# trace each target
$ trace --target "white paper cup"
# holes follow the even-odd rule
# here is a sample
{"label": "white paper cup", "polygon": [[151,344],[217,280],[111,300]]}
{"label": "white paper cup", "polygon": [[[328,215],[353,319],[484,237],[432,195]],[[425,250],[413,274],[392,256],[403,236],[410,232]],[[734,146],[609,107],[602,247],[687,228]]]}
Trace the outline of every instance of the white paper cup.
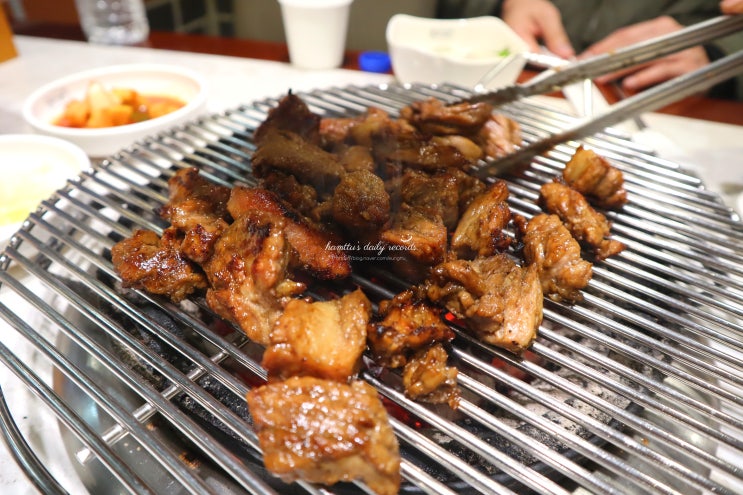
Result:
{"label": "white paper cup", "polygon": [[281,7],[283,24],[291,63],[299,68],[308,69],[327,69],[336,68],[342,65],[346,41],[349,13],[352,0],[278,0]]}

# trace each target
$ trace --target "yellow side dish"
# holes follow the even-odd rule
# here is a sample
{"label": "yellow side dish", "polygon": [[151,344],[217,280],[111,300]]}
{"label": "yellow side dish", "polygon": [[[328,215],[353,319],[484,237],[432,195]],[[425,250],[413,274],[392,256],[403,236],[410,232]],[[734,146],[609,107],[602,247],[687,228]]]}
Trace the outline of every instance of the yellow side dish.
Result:
{"label": "yellow side dish", "polygon": [[172,112],[184,106],[185,102],[173,97],[144,95],[132,89],[124,88],[115,88],[107,89],[97,82],[91,82],[82,100],[73,100],[67,103],[63,113],[52,123],[59,126],[78,128],[99,128],[125,125],[152,119]]}
{"label": "yellow side dish", "polygon": [[65,184],[66,179],[78,173],[77,167],[70,157],[62,153],[57,153],[48,149],[42,144],[31,150],[22,147],[22,142],[19,146],[7,148],[1,154],[3,162],[11,165],[20,172],[8,175],[0,184],[0,226],[21,222],[37,207],[40,201],[48,197],[55,191]]}

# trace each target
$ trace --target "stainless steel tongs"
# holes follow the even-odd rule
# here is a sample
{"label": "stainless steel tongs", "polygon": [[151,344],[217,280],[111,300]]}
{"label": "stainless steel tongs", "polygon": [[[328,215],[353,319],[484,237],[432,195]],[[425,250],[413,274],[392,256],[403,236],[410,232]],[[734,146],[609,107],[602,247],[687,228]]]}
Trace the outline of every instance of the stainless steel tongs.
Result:
{"label": "stainless steel tongs", "polygon": [[[491,92],[478,94],[465,100],[472,103],[487,102],[498,105],[526,97],[556,91],[568,84],[598,76],[652,60],[735,32],[743,29],[743,15],[717,17],[688,27],[676,32],[626,47],[610,54],[601,55],[572,64],[545,71],[525,83],[508,86]],[[585,137],[644,112],[655,110],[673,102],[704,90],[743,72],[743,50],[718,60],[699,70],[677,77],[616,103],[603,112],[577,124],[576,126],[523,147],[511,155],[489,162],[477,169],[476,173],[482,177],[497,175],[505,172],[560,143]]]}

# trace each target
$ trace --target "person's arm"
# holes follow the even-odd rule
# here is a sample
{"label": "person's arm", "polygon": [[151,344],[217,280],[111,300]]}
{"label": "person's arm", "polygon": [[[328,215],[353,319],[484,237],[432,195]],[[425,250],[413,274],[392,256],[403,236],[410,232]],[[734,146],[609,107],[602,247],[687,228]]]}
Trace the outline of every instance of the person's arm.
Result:
{"label": "person's arm", "polygon": [[503,0],[500,6],[500,17],[521,37],[528,43],[532,51],[539,51],[540,41],[553,53],[564,58],[572,58],[575,54],[564,28],[559,10],[548,0]]}
{"label": "person's arm", "polygon": [[[602,76],[596,79],[598,83],[606,83],[621,79],[621,83],[624,89],[634,92],[670,79],[705,66],[711,62],[704,48],[700,46],[678,52],[642,65]],[[654,19],[618,29],[605,38],[590,46],[580,57],[585,58],[605,53],[609,53],[623,47],[659,36],[680,30],[684,27],[670,16],[662,16]]]}
{"label": "person's arm", "polygon": [[739,14],[743,13],[743,0],[723,0],[720,3],[720,7],[721,11],[725,14]]}

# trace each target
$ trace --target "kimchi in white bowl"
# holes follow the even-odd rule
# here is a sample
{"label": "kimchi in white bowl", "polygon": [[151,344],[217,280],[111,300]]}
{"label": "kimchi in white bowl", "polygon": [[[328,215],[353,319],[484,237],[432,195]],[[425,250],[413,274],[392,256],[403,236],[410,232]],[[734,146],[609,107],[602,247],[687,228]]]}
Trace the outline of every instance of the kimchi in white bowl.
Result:
{"label": "kimchi in white bowl", "polygon": [[80,146],[90,157],[101,157],[110,155],[144,138],[194,118],[205,110],[207,97],[205,82],[199,74],[181,67],[155,64],[129,64],[99,68],[70,75],[49,83],[34,91],[24,103],[23,114],[25,120],[35,132],[64,139]]}

